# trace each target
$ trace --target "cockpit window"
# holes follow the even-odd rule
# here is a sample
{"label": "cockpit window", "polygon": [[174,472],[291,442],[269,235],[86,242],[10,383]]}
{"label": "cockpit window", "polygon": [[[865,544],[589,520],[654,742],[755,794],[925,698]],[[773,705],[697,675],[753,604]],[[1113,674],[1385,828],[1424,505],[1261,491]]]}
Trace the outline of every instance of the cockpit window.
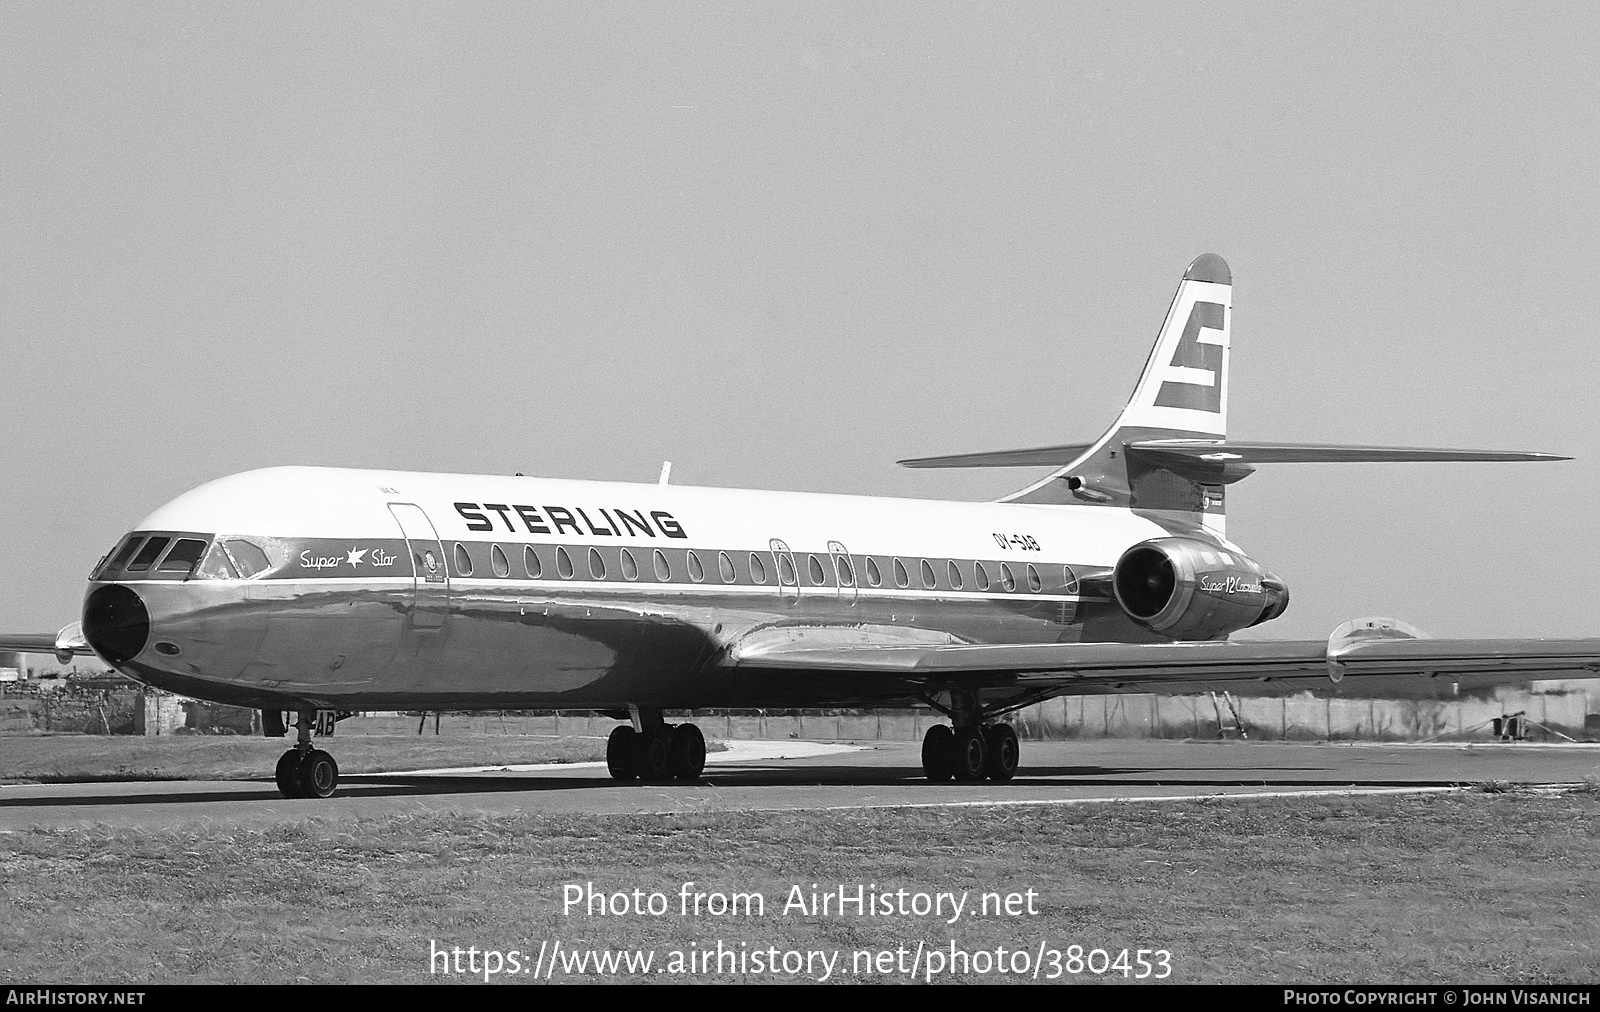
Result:
{"label": "cockpit window", "polygon": [[239,577],[220,541],[213,544],[194,574],[203,579],[233,580]]}
{"label": "cockpit window", "polygon": [[163,558],[157,568],[159,572],[176,572],[191,574],[204,552],[207,542],[201,539],[184,538],[178,540]]}
{"label": "cockpit window", "polygon": [[90,579],[97,580],[104,574],[125,564],[137,548],[141,537],[129,535],[112,548],[112,550],[102,557],[91,572]]}
{"label": "cockpit window", "polygon": [[111,563],[104,569],[108,572],[122,569],[127,566],[144,539],[142,535],[131,535],[125,541],[120,551],[116,553]]}
{"label": "cockpit window", "polygon": [[148,570],[170,542],[170,538],[157,536],[149,538],[127,566],[127,570],[131,572],[142,572]]}
{"label": "cockpit window", "polygon": [[265,551],[252,542],[241,538],[228,538],[223,543],[225,548],[240,576],[244,578],[250,578],[270,568],[270,562]]}

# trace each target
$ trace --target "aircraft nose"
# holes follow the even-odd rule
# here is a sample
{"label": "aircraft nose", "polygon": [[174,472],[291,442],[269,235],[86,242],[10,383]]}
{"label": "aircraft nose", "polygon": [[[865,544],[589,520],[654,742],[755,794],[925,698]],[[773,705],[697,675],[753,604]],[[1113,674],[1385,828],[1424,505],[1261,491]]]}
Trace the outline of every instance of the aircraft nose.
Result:
{"label": "aircraft nose", "polygon": [[128,587],[114,584],[96,588],[85,601],[82,623],[84,637],[96,652],[112,663],[123,663],[137,656],[144,648],[149,638],[150,622],[148,610],[138,594]]}

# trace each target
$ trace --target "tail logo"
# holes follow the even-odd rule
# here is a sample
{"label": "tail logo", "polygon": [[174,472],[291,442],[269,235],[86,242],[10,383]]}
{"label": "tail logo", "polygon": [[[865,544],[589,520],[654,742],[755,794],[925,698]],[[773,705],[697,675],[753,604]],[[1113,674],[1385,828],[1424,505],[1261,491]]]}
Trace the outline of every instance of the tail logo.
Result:
{"label": "tail logo", "polygon": [[1156,406],[1221,413],[1224,375],[1223,364],[1226,343],[1225,308],[1222,304],[1196,301],[1193,305],[1167,371],[1168,378],[1163,381],[1154,402]]}

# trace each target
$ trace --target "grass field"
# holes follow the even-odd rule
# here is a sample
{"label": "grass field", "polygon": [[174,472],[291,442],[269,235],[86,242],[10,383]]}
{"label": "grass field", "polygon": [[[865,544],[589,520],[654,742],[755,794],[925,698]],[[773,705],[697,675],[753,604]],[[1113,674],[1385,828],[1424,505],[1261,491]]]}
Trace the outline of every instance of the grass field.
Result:
{"label": "grass field", "polygon": [[[271,778],[276,761],[293,739],[187,735],[155,737],[80,735],[35,735],[31,736],[0,736],[0,783]],[[592,761],[604,759],[605,741],[597,738],[490,735],[457,735],[442,738],[429,735],[362,735],[337,738],[322,745],[333,750],[342,773],[399,771],[426,768]]]}
{"label": "grass field", "polygon": [[[659,971],[673,952],[783,950],[839,952],[832,980],[905,980],[909,974],[867,972],[855,953],[916,949],[982,951],[1054,949],[1166,949],[1174,982],[1579,982],[1600,980],[1600,794],[1498,793],[975,810],[938,809],[810,813],[704,813],[658,817],[410,816],[352,822],[311,821],[265,831],[37,831],[0,835],[0,977],[15,982],[435,981],[483,978],[429,971],[433,949],[491,950],[527,959],[559,940],[568,953],[594,948],[651,949]],[[781,912],[792,885],[809,890],[874,883],[878,891],[981,893],[1036,893],[1036,914],[959,918]],[[671,909],[665,916],[563,914],[564,887],[592,882],[603,892],[660,892]],[[686,880],[697,890],[762,894],[764,916],[681,916],[679,896]],[[648,980],[789,980],[785,973],[752,972],[650,973]],[[1067,980],[1107,979],[1108,974],[1070,973],[1066,955],[1059,965]],[[934,979],[1003,980],[969,969]],[[553,980],[597,979],[589,975],[555,971]]]}

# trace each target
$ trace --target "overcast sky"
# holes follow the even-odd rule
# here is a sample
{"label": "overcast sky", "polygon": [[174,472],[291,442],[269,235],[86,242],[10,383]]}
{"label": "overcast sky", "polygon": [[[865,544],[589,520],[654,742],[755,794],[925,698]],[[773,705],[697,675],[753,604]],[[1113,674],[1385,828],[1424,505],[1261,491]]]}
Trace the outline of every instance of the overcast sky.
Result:
{"label": "overcast sky", "polygon": [[1220,252],[1235,271],[1231,434],[1240,438],[1528,449],[1576,455],[1562,464],[1267,466],[1229,492],[1230,536],[1289,582],[1294,601],[1269,635],[1320,638],[1349,616],[1394,614],[1439,635],[1596,636],[1600,464],[1595,273],[1600,251],[1600,9],[1592,4],[337,4],[100,4],[0,3],[0,475],[0,627],[46,632],[76,618],[88,568],[145,513],[196,484],[240,469],[300,463],[650,481],[670,458],[676,483],[974,499],[997,497],[1038,477],[1039,471],[906,471],[896,458],[1085,440],[1098,435],[1130,392],[1182,270],[1199,252]]}

